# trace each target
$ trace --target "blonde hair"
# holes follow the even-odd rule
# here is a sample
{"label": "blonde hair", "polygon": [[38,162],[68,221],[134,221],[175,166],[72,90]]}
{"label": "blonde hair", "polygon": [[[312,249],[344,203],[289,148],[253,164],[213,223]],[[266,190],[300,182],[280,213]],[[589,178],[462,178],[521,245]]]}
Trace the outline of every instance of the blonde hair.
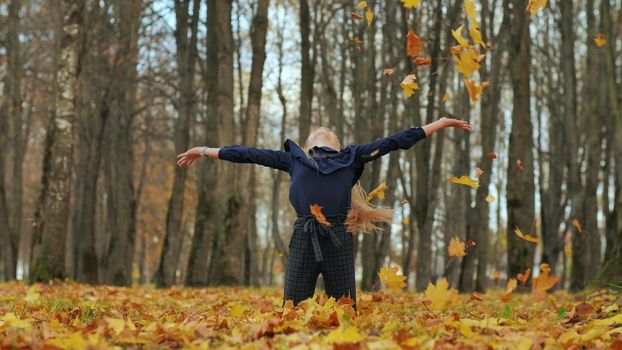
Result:
{"label": "blonde hair", "polygon": [[[351,193],[351,203],[345,223],[347,230],[353,234],[370,232],[379,230],[378,222],[391,223],[393,216],[393,209],[388,207],[373,204],[367,201],[367,195],[359,180],[353,187]],[[309,151],[312,141],[320,134],[328,136],[331,148],[340,151],[341,145],[335,133],[325,127],[320,127],[312,132],[306,140],[304,146],[305,155],[309,156]]]}

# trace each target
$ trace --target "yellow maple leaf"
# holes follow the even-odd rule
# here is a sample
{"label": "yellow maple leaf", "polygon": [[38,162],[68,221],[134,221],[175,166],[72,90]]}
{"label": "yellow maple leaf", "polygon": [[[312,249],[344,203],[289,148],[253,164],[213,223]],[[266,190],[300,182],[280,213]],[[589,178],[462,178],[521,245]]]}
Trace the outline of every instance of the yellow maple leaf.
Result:
{"label": "yellow maple leaf", "polygon": [[485,57],[479,54],[476,50],[471,47],[468,48],[461,50],[458,56],[454,56],[453,59],[456,66],[456,70],[461,73],[467,78],[471,76],[475,72],[481,68],[479,62]]}
{"label": "yellow maple leaf", "polygon": [[325,342],[329,344],[351,344],[358,343],[365,340],[366,336],[360,332],[358,330],[356,326],[350,322],[350,318],[346,315],[344,311],[338,308],[335,311],[338,317],[339,321],[339,327],[330,332],[324,339]]}
{"label": "yellow maple leaf", "polygon": [[360,1],[357,6],[360,8],[364,9],[365,8],[368,6],[367,1]]}
{"label": "yellow maple leaf", "polygon": [[530,13],[531,15],[535,15],[539,10],[545,6],[546,6],[547,0],[529,0],[529,2],[525,11],[526,13]]}
{"label": "yellow maple leaf", "polygon": [[367,8],[367,11],[365,13],[365,17],[367,21],[368,27],[370,27],[372,23],[374,15],[370,8]]}
{"label": "yellow maple leaf", "polygon": [[538,243],[539,241],[540,240],[536,237],[532,236],[528,234],[523,234],[521,230],[517,227],[516,227],[514,231],[515,235],[520,238],[526,241],[534,243]]}
{"label": "yellow maple leaf", "polygon": [[449,256],[461,257],[466,256],[465,247],[465,243],[461,241],[458,237],[453,237],[450,241],[448,248],[448,252]]}
{"label": "yellow maple leaf", "polygon": [[406,287],[405,281],[406,277],[402,275],[397,275],[398,267],[396,266],[389,268],[385,266],[378,273],[380,279],[388,288],[393,289],[402,289]]}
{"label": "yellow maple leaf", "polygon": [[8,328],[8,327],[24,329],[31,329],[31,319],[21,319],[17,318],[15,313],[11,312],[7,312],[0,320],[0,329]]}
{"label": "yellow maple leaf", "polygon": [[472,103],[475,103],[479,102],[479,98],[483,92],[484,88],[489,87],[489,82],[485,81],[478,85],[475,79],[471,80],[469,80],[465,78],[462,78],[469,94],[470,99]]}
{"label": "yellow maple leaf", "polygon": [[476,13],[475,2],[471,0],[464,0],[464,4],[465,12],[471,24],[472,25],[477,26],[478,24],[476,17]]}
{"label": "yellow maple leaf", "polygon": [[377,187],[368,194],[366,198],[368,202],[376,198],[381,199],[379,200],[384,200],[385,196],[385,192],[388,187],[387,183],[383,182]]}
{"label": "yellow maple leaf", "polygon": [[401,0],[402,3],[404,8],[416,8],[419,4],[421,0]]}
{"label": "yellow maple leaf", "polygon": [[452,35],[457,42],[458,42],[460,46],[465,47],[465,48],[470,46],[467,39],[462,36],[462,30],[464,26],[465,25],[461,25],[461,26],[452,31]]}
{"label": "yellow maple leaf", "polygon": [[549,265],[545,263],[540,264],[540,273],[537,277],[532,279],[532,294],[539,300],[546,299],[547,297],[546,291],[553,287],[559,280],[559,277],[553,275],[549,275],[550,271]]}
{"label": "yellow maple leaf", "polygon": [[400,87],[402,87],[404,94],[408,97],[412,96],[414,94],[414,90],[419,90],[419,85],[415,82],[416,78],[416,74],[411,74],[406,76],[402,82],[400,83]]}
{"label": "yellow maple leaf", "polygon": [[443,103],[444,102],[448,101],[449,97],[448,93],[446,92],[445,92],[442,98]]}
{"label": "yellow maple leaf", "polygon": [[597,33],[594,39],[595,44],[599,47],[601,47],[607,44],[608,42],[602,33]]}
{"label": "yellow maple leaf", "polygon": [[328,222],[322,211],[322,207],[317,204],[311,204],[310,207],[311,214],[314,216],[319,223],[329,227],[331,226],[330,222]]}
{"label": "yellow maple leaf", "polygon": [[472,179],[467,176],[460,176],[459,178],[454,176],[455,177],[450,177],[449,180],[453,183],[465,185],[474,188],[478,188],[480,183],[476,180]]}
{"label": "yellow maple leaf", "polygon": [[443,279],[437,280],[436,285],[435,285],[430,282],[428,284],[424,294],[425,294],[426,298],[431,301],[433,308],[437,310],[442,311],[446,310],[457,296],[457,291],[454,289],[450,289],[448,282],[446,278],[441,278]]}

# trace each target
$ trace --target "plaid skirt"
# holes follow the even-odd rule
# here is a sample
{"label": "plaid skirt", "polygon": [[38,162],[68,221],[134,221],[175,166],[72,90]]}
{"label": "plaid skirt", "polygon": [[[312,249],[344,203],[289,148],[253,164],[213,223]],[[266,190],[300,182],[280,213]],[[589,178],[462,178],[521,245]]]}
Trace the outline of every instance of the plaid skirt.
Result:
{"label": "plaid skirt", "polygon": [[313,215],[308,216],[299,216],[295,222],[292,236],[289,246],[289,252],[285,279],[284,300],[291,300],[296,304],[305,299],[312,297],[314,293],[318,276],[322,274],[327,295],[338,299],[345,295],[356,301],[355,275],[354,268],[354,238],[347,230],[344,223],[346,215],[327,216],[327,221],[331,223],[330,227],[324,226],[318,222]]}

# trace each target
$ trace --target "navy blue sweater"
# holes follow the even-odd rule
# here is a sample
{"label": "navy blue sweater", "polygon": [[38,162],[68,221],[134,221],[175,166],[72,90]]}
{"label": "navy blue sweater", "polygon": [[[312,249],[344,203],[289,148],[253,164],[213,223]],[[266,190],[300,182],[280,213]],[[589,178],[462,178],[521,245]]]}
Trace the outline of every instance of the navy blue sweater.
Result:
{"label": "navy blue sweater", "polygon": [[289,200],[299,215],[310,215],[310,204],[317,204],[323,207],[322,212],[326,215],[332,215],[347,214],[351,201],[351,191],[363,172],[365,163],[376,159],[392,151],[400,149],[407,149],[426,137],[424,130],[419,127],[404,130],[390,136],[380,138],[370,143],[358,145],[350,145],[338,151],[328,147],[313,147],[307,156],[301,147],[288,138],[284,144],[284,151],[280,151],[247,147],[236,145],[222,147],[217,155],[221,159],[237,163],[253,163],[288,172],[291,178],[291,183],[289,193]]}

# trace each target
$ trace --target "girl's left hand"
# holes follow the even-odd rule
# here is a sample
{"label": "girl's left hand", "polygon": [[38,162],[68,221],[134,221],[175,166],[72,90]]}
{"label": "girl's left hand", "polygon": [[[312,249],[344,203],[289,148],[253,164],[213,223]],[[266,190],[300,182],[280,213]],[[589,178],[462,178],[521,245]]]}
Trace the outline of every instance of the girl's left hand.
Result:
{"label": "girl's left hand", "polygon": [[465,130],[469,133],[471,131],[471,127],[468,121],[450,118],[444,118],[446,117],[442,118],[444,125],[444,127],[452,127],[461,129]]}

